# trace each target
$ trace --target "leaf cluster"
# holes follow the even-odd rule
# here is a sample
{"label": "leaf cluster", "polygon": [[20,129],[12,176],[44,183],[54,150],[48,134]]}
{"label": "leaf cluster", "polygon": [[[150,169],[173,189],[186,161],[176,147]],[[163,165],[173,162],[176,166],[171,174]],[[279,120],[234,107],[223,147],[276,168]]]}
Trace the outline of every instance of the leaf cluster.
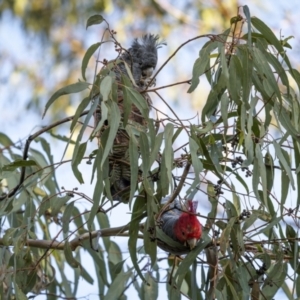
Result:
{"label": "leaf cluster", "polygon": [[[137,91],[130,75],[122,80],[124,110],[120,112],[116,94],[118,84],[113,69],[119,63],[117,58],[111,62],[103,62],[104,66],[91,83],[85,74],[90,59],[103,42],[92,45],[84,56],[81,69],[83,80],[58,90],[48,101],[45,111],[64,94],[80,93],[83,99],[73,116],[44,128],[29,138],[23,151],[4,134],[0,134],[0,170],[2,195],[0,205],[0,214],[3,219],[0,255],[4,266],[1,272],[7,275],[1,291],[4,296],[12,292],[22,300],[29,291],[38,294],[46,288],[49,300],[59,293],[68,297],[76,296],[79,278],[97,286],[100,296],[106,299],[126,299],[126,290],[133,285],[141,299],[157,299],[159,284],[165,281],[170,299],[179,299],[182,294],[191,299],[272,299],[280,289],[290,298],[300,296],[299,283],[299,221],[300,185],[299,102],[300,74],[291,64],[287,54],[288,40],[278,39],[264,22],[250,15],[248,7],[243,6],[243,15],[232,19],[231,28],[218,35],[205,35],[196,38],[210,38],[201,49],[195,62],[188,92],[196,92],[201,80],[206,80],[210,85],[210,91],[198,122],[181,120],[172,109],[165,118],[151,119],[143,94],[147,91]],[[204,215],[202,207],[199,216],[206,222],[201,242],[174,269],[166,281],[163,277],[162,262],[157,251],[157,239],[168,241],[159,230],[157,222],[161,210],[160,199],[169,193],[171,198],[200,197],[208,200],[210,211]],[[128,149],[131,181],[128,206],[131,211],[130,223],[118,228],[111,228],[108,213],[121,203],[112,201],[109,189],[109,157],[120,128],[128,133],[129,141]],[[88,176],[80,171],[80,165],[85,161],[93,166],[89,174],[95,188],[87,195],[75,189],[69,190],[59,187],[55,175],[63,164],[68,163],[77,181],[82,184]],[[53,162],[51,145],[40,135],[70,120],[70,137],[52,136],[66,144],[65,151],[73,145],[72,160]],[[128,108],[133,104],[137,107],[147,122],[147,129],[131,125]],[[92,278],[82,260],[80,247],[84,248],[94,263],[97,278]],[[121,248],[110,236],[127,236],[130,261],[125,259]],[[74,286],[70,282],[63,270],[67,263],[74,271]],[[87,22],[87,27],[104,22],[103,16],[93,16]],[[163,103],[167,103],[159,93],[160,87],[150,87],[146,93],[159,95]],[[93,116],[101,111],[101,121],[92,127]],[[89,205],[88,209],[80,211],[79,199]],[[42,149],[37,150],[29,144],[34,140]],[[114,41],[115,36],[106,22],[107,30]],[[286,279],[292,280],[292,291],[288,287]],[[54,233],[50,226],[55,224],[59,229]],[[95,149],[89,150],[89,143],[95,143]],[[61,280],[56,279],[55,272],[60,272]],[[42,280],[42,275],[48,278],[47,282]],[[175,143],[181,146],[174,150]]]}

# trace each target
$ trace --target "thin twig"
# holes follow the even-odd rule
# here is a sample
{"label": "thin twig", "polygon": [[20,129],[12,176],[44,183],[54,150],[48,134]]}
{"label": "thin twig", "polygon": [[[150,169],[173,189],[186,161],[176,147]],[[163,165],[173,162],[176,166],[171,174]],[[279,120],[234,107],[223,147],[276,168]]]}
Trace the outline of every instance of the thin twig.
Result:
{"label": "thin twig", "polygon": [[[32,135],[30,135],[26,141],[25,147],[23,153],[23,160],[27,160],[30,145],[33,140],[45,132],[54,128],[57,126],[70,121],[76,116],[74,115],[69,117],[68,117],[54,123],[48,126],[43,127],[43,128]],[[0,201],[6,199],[15,195],[23,183],[25,178],[25,176],[26,166],[25,166],[21,168],[21,173],[19,182],[9,193],[4,195],[0,197]],[[87,114],[88,114],[89,111],[85,111],[81,113],[79,117],[81,117]]]}

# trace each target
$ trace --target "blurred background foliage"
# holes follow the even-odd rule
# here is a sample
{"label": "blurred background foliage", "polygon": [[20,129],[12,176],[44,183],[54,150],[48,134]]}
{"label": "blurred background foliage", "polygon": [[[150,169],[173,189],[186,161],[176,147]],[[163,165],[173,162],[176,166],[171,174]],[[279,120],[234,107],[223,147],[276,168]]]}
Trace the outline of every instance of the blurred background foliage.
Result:
{"label": "blurred background foliage", "polygon": [[[188,37],[206,33],[213,33],[220,32],[224,28],[228,27],[230,16],[235,15],[238,3],[234,0],[222,1],[171,1],[151,0],[141,1],[131,0],[123,1],[119,0],[83,1],[16,0],[0,2],[0,9],[1,23],[10,24],[6,33],[8,40],[10,33],[17,27],[21,34],[23,41],[17,35],[14,50],[9,47],[3,47],[0,58],[0,64],[5,67],[0,70],[1,83],[6,90],[5,95],[13,101],[17,101],[20,84],[25,91],[24,109],[35,110],[40,116],[46,102],[51,95],[51,91],[55,91],[61,87],[76,82],[80,77],[80,62],[91,41],[100,41],[102,34],[101,29],[97,28],[85,29],[85,23],[89,16],[96,13],[102,14],[109,22],[112,28],[118,32],[117,38],[127,48],[134,37],[138,37],[147,32],[159,33],[168,43],[170,52],[186,39],[182,33]],[[52,119],[58,120],[71,109],[77,99],[69,97],[64,101],[52,106],[48,116]],[[176,70],[178,81],[186,79],[187,74],[178,74],[181,70]],[[179,40],[177,32],[182,32]]]}

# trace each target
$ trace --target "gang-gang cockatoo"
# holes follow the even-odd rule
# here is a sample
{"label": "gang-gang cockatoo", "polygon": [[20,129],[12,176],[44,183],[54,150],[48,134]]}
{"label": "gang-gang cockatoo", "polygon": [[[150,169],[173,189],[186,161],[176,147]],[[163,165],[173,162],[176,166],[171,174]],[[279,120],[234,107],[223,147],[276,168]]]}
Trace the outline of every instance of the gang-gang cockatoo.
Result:
{"label": "gang-gang cockatoo", "polygon": [[[116,60],[108,62],[98,76],[101,81],[101,72],[110,69],[115,78],[114,90],[109,94],[109,98],[107,102],[112,101],[117,103],[120,111],[122,125],[119,126],[113,145],[112,150],[109,155],[109,178],[110,190],[113,200],[125,202],[129,202],[130,185],[137,185],[137,182],[131,183],[131,170],[129,156],[129,136],[127,130],[123,126],[124,110],[130,111],[127,122],[130,127],[139,131],[147,131],[147,123],[145,118],[142,114],[138,107],[133,104],[133,99],[128,99],[124,102],[124,97],[133,97],[132,92],[128,93],[128,89],[124,88],[124,76],[130,77],[132,82],[132,87],[137,93],[145,90],[149,84],[152,78],[153,72],[157,64],[158,56],[157,49],[166,44],[159,41],[159,35],[146,34],[140,39],[135,39],[128,50],[123,49],[119,49],[120,53]],[[101,142],[101,136],[109,127],[113,122],[113,115],[111,119],[105,122],[100,131],[98,142],[100,147],[105,141]],[[149,107],[151,103],[150,96],[145,91],[141,95],[145,101],[145,105]],[[101,112],[95,115],[95,128],[101,120]],[[99,88],[93,96],[100,97],[99,102],[101,104],[101,92]],[[128,101],[132,103],[130,108],[123,106],[128,105]],[[128,71],[129,69],[132,76],[129,76]],[[116,44],[117,49],[120,46]],[[127,94],[124,95],[124,89]]]}
{"label": "gang-gang cockatoo", "polygon": [[[195,216],[198,203],[197,201],[188,200],[184,202],[177,199],[171,203],[167,209],[162,213],[158,221],[159,223],[159,227],[157,231],[157,238],[158,246],[162,249],[173,254],[178,255],[186,254],[190,252],[196,245],[199,241],[201,237],[202,233],[202,226],[198,219],[196,215]],[[170,197],[167,197],[162,199],[162,204],[166,204]]]}

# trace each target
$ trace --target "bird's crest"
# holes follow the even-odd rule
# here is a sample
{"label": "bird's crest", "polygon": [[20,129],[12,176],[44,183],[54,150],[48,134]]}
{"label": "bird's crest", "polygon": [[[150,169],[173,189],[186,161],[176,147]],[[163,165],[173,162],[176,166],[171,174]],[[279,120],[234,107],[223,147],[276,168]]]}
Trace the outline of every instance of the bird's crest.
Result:
{"label": "bird's crest", "polygon": [[189,201],[187,201],[188,207],[188,212],[195,213],[196,213],[198,204],[198,201],[187,200]]}
{"label": "bird's crest", "polygon": [[133,49],[137,49],[141,46],[143,46],[146,48],[152,48],[156,49],[160,48],[164,45],[166,45],[166,42],[164,41],[159,41],[159,35],[149,34],[145,34],[140,40],[136,38],[133,43],[132,46]]}

